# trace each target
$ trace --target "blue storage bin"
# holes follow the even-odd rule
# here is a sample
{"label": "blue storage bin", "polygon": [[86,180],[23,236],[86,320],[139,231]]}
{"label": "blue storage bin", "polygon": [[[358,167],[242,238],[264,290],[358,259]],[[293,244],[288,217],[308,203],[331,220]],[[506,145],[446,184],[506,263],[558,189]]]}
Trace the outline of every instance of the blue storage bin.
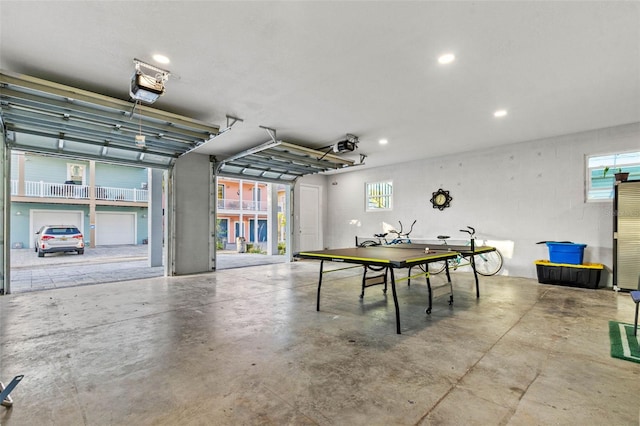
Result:
{"label": "blue storage bin", "polygon": [[547,242],[546,244],[549,250],[550,262],[560,264],[574,264],[578,265],[583,263],[584,248],[586,247],[586,244]]}

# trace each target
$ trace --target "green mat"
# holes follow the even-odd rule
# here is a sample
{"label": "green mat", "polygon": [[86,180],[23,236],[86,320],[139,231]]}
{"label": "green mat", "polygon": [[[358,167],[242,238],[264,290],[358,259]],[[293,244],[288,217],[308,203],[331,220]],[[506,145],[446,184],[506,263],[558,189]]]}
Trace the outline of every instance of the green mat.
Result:
{"label": "green mat", "polygon": [[620,323],[613,321],[609,321],[609,333],[611,345],[611,356],[617,358],[640,363],[640,330],[637,336],[633,336],[634,328],[633,324]]}

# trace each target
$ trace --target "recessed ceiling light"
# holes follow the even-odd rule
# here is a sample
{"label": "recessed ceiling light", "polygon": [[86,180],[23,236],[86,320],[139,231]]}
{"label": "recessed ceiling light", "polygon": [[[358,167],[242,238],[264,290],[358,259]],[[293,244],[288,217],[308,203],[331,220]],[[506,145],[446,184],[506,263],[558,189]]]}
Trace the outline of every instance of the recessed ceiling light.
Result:
{"label": "recessed ceiling light", "polygon": [[167,64],[170,62],[169,58],[163,55],[159,54],[154,54],[153,57],[154,61],[155,61],[162,64]]}
{"label": "recessed ceiling light", "polygon": [[494,112],[494,117],[503,117],[507,115],[507,110],[502,109]]}
{"label": "recessed ceiling light", "polygon": [[379,144],[384,145],[388,143],[388,140],[386,139],[380,139],[379,142]]}
{"label": "recessed ceiling light", "polygon": [[454,61],[455,59],[455,55],[451,53],[441,55],[438,59],[438,62],[441,64],[448,64]]}

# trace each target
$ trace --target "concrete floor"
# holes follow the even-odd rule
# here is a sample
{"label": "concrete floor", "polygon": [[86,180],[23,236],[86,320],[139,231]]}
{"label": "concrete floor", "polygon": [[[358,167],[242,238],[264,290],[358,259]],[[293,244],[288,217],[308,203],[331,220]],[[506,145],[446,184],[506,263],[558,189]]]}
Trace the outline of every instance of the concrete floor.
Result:
{"label": "concrete floor", "polygon": [[535,280],[503,277],[481,277],[481,297],[476,299],[471,274],[454,272],[455,304],[450,307],[444,294],[436,298],[431,316],[424,314],[427,292],[423,281],[398,285],[403,335],[396,335],[392,297],[383,295],[380,287],[368,288],[363,301],[359,300],[360,268],[325,275],[320,313],[314,309],[319,264],[311,260],[180,277],[162,277],[0,296],[0,377],[5,383],[17,374],[26,376],[11,395],[15,403],[11,409],[0,408],[1,425],[333,425],[638,425],[640,418],[640,365],[609,357],[608,320],[633,322],[634,306],[628,294],[605,289],[591,290],[538,284]]}

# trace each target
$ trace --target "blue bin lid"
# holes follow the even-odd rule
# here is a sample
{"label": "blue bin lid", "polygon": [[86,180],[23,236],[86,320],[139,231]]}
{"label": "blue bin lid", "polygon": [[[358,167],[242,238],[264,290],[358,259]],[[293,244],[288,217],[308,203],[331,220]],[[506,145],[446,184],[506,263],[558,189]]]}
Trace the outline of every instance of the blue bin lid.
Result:
{"label": "blue bin lid", "polygon": [[587,244],[572,243],[558,242],[546,242],[546,245],[549,247],[553,246],[562,247],[575,246],[576,248],[580,247],[583,248],[587,246]]}

